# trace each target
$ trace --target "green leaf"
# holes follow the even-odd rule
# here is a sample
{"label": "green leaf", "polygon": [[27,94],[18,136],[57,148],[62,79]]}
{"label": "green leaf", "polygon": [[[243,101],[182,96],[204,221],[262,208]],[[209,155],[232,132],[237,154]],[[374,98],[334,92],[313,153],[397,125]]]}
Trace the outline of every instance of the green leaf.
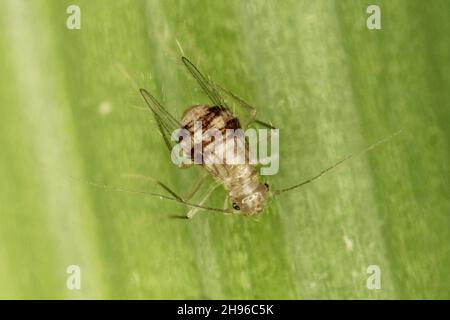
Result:
{"label": "green leaf", "polygon": [[[443,0],[374,1],[381,7],[381,31],[366,28],[368,2],[360,1],[76,1],[81,10],[81,29],[69,30],[66,26],[68,1],[5,1],[1,2],[0,39],[0,147],[0,298],[121,298],[282,299],[450,298],[450,235],[449,132],[450,72],[449,64],[450,2]],[[188,209],[180,204],[149,197],[91,187],[82,180],[151,192],[162,192],[155,184],[123,178],[127,172],[156,177],[181,194],[186,194],[201,168],[179,170],[173,165],[154,121],[137,89],[146,88],[178,118],[189,105],[207,103],[207,98],[180,63],[182,54],[190,58],[205,74],[257,107],[259,118],[280,127],[280,173],[267,179],[274,188],[287,187],[316,174],[344,156],[402,129],[402,134],[365,155],[353,159],[317,181],[274,198],[263,215],[256,219],[200,212],[191,220],[169,219],[174,215],[184,215]],[[81,290],[69,290],[66,285],[68,265],[81,267]],[[366,286],[369,265],[379,265],[381,272],[381,289],[371,290]],[[225,191],[219,188],[208,204],[222,208]]]}

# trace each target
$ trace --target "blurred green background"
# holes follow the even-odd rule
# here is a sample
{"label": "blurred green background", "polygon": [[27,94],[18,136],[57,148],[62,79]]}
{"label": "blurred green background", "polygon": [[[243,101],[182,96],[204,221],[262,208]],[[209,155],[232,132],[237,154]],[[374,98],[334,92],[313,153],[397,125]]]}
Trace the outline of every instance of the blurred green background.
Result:
{"label": "blurred green background", "polygon": [[[0,39],[0,298],[187,298],[379,299],[450,298],[450,186],[449,179],[450,105],[450,1],[341,1],[125,1],[1,0]],[[172,164],[150,113],[146,109],[137,87],[146,87],[178,117],[191,104],[208,102],[180,63],[182,52],[215,80],[258,107],[259,117],[280,127],[281,171],[267,180],[276,188],[291,185],[316,173],[338,159],[402,128],[402,134],[362,157],[355,158],[315,183],[273,199],[265,213],[257,219],[201,213],[190,221],[168,218],[188,211],[184,206],[154,198],[94,188],[69,177],[73,177],[147,191],[157,191],[155,185],[124,179],[123,174],[132,172],[159,178],[182,193],[199,173],[199,169],[179,170]],[[66,267],[77,264],[82,271],[81,290],[66,289]],[[380,5],[382,30],[367,30],[367,6],[374,3]],[[81,7],[81,30],[66,29],[67,7],[72,3]],[[369,290],[366,286],[368,265],[378,265],[381,270],[381,290]],[[208,204],[223,207],[224,191],[219,189]]]}

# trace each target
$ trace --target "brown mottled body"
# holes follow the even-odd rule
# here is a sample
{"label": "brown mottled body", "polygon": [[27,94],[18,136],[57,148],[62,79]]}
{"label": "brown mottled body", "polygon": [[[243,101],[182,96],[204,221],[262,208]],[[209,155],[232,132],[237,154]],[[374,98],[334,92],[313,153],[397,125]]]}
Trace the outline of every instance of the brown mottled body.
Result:
{"label": "brown mottled body", "polygon": [[[239,120],[231,113],[229,109],[217,106],[200,105],[196,105],[187,109],[184,113],[181,122],[182,127],[190,132],[192,142],[191,157],[194,158],[194,138],[196,131],[194,124],[198,121],[201,122],[202,140],[202,151],[203,160],[201,164],[209,174],[222,184],[228,192],[233,204],[234,209],[241,210],[244,214],[251,215],[255,214],[263,210],[266,200],[269,195],[267,185],[260,182],[258,173],[254,165],[248,163],[248,148],[247,144],[244,145],[245,151],[241,155],[246,158],[236,164],[218,163],[212,158],[217,156],[216,152],[204,153],[205,149],[212,144],[213,139],[205,138],[205,132],[209,129],[216,129],[222,134],[223,140],[216,143],[217,149],[225,150],[225,139],[227,129],[231,129],[236,130],[241,128]],[[239,149],[236,137],[232,142],[227,145],[228,148]]]}

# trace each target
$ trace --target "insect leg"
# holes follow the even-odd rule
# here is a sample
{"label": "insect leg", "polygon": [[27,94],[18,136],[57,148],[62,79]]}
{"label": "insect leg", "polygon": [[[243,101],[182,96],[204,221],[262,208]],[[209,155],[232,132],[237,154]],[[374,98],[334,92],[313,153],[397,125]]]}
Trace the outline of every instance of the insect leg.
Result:
{"label": "insect leg", "polygon": [[229,208],[229,198],[228,193],[225,197],[224,202],[223,210],[228,212]]}
{"label": "insect leg", "polygon": [[203,171],[201,175],[194,184],[191,189],[191,190],[184,198],[185,201],[189,201],[197,192],[200,188],[203,183],[208,176],[207,172],[205,171]]}
{"label": "insect leg", "polygon": [[275,129],[277,128],[268,123],[257,119],[256,118],[254,122],[260,125],[269,129]]}
{"label": "insect leg", "polygon": [[200,201],[198,204],[199,207],[194,207],[189,210],[186,216],[189,219],[191,219],[201,208],[202,210],[201,206],[208,200],[212,193],[215,189],[220,186],[220,183],[216,182],[214,182],[212,186],[208,189],[204,196]]}
{"label": "insect leg", "polygon": [[140,175],[138,174],[125,174],[124,176],[131,178],[139,179],[153,182],[160,186],[170,194],[176,199],[180,202],[185,202],[185,200],[177,194],[171,189],[163,183],[160,181],[152,177]]}
{"label": "insect leg", "polygon": [[[216,212],[227,213],[231,214],[231,211],[226,211],[222,209],[212,207],[204,206],[186,201],[185,201],[180,197],[175,194],[172,190],[163,184],[159,182],[160,185],[164,186],[164,189],[170,192],[174,196],[172,197],[164,194],[149,192],[133,189],[124,188],[119,186],[114,186],[82,179],[74,177],[67,177],[72,180],[76,180],[76,181],[84,183],[93,187],[120,192],[124,192],[136,194],[139,194],[143,196],[156,197],[166,200],[173,201],[183,204],[189,207],[202,209],[208,211]],[[221,184],[216,183],[216,187]]]}
{"label": "insect leg", "polygon": [[177,199],[183,202],[188,202],[196,193],[200,188],[206,178],[207,178],[208,175],[204,170],[201,175],[194,184],[189,192],[186,196],[182,197],[178,195],[172,190],[167,186],[158,180],[151,177],[137,174],[125,174],[126,177],[131,178],[144,180],[153,182],[157,184]]}

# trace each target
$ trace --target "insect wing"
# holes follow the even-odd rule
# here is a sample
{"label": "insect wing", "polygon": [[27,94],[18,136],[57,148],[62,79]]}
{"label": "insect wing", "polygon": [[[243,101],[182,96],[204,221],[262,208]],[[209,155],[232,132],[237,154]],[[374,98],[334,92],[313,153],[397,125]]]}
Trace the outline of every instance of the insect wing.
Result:
{"label": "insect wing", "polygon": [[[255,108],[251,106],[243,100],[231,92],[227,90],[216,84],[214,84],[210,81],[199,71],[197,67],[185,57],[182,57],[182,61],[189,71],[197,81],[203,90],[208,96],[215,106],[221,106],[226,108],[236,116],[239,118],[244,118],[237,114],[236,109],[243,111],[248,115],[249,114],[254,117],[255,112],[256,112]],[[232,109],[227,103],[227,101],[234,102]],[[257,122],[261,122],[258,119]]]}
{"label": "insect wing", "polygon": [[144,89],[140,89],[140,92],[154,116],[165,143],[169,150],[169,152],[172,148],[174,143],[171,139],[171,135],[173,131],[181,127],[181,125],[148,91]]}
{"label": "insect wing", "polygon": [[213,84],[185,57],[182,57],[182,61],[188,70],[197,81],[203,90],[208,96],[215,106],[221,106],[226,107],[225,102]]}

